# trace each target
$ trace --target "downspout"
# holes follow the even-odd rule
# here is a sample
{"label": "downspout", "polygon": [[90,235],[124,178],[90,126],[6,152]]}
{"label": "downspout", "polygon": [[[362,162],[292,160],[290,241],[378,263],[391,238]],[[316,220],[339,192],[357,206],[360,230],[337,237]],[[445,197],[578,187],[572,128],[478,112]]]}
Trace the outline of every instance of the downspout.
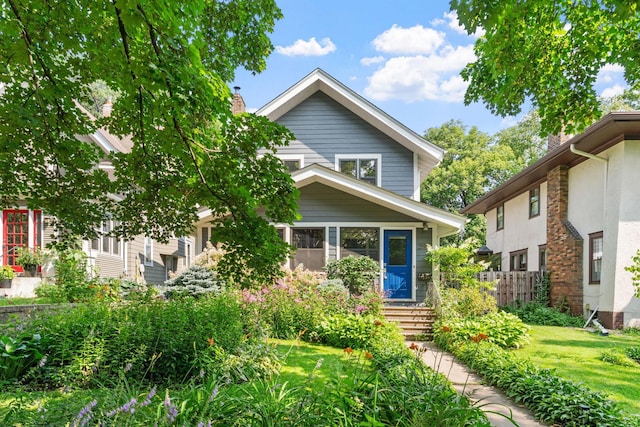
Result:
{"label": "downspout", "polygon": [[[604,173],[604,193],[606,194],[607,185],[608,169],[608,158],[603,157],[592,154],[575,148],[575,144],[571,143],[570,146],[570,150],[571,152],[580,156],[599,161],[604,162],[605,166]],[[604,205],[604,198],[603,203]],[[604,216],[603,219],[604,222]]]}
{"label": "downspout", "polygon": [[[603,228],[604,229],[606,210],[606,202],[605,198],[607,193],[608,173],[608,158],[603,157],[592,154],[575,148],[575,144],[571,143],[570,148],[571,152],[580,156],[599,161],[604,163],[604,168],[603,191],[603,210],[602,214]],[[595,310],[591,315],[595,314]],[[603,328],[600,330],[602,334],[602,332]],[[599,295],[602,296],[602,294]]]}

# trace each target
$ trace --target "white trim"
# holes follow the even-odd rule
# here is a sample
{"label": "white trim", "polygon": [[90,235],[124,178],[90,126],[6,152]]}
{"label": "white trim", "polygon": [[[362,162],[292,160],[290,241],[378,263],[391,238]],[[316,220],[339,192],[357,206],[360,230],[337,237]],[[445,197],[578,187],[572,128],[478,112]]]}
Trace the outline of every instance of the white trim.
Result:
{"label": "white trim", "polygon": [[258,110],[256,114],[268,117],[271,121],[275,121],[316,92],[321,91],[380,131],[387,135],[392,139],[413,152],[417,152],[427,173],[443,159],[445,151],[425,139],[390,116],[322,70],[317,68],[273,100]]}
{"label": "white trim", "polygon": [[276,153],[275,156],[281,160],[284,161],[288,161],[295,160],[299,161],[299,169],[301,169],[305,167],[304,160],[304,155],[302,154],[282,154]]}
{"label": "white trim", "polygon": [[[376,186],[381,187],[382,155],[380,154],[357,154],[335,154],[335,171],[341,173],[340,165],[340,161],[345,160],[356,160],[358,163],[358,168],[360,160],[368,160],[373,159],[377,161],[376,168]],[[356,179],[361,180],[361,178],[356,177]]]}
{"label": "white trim", "polygon": [[[411,298],[385,298],[385,301],[402,302],[415,302],[417,297],[417,260],[416,256],[417,248],[417,237],[416,228],[407,229],[407,227],[397,226],[387,227],[381,228],[382,240],[384,240],[384,232],[388,230],[391,231],[395,230],[402,231],[411,231],[412,247],[412,264],[411,275],[412,279]],[[384,257],[384,253],[382,253],[380,258],[381,268],[383,267]],[[381,274],[380,286],[381,284],[381,290],[384,290],[384,282]],[[381,249],[384,249],[384,243],[381,244]]]}
{"label": "white trim", "polygon": [[[153,240],[152,238],[148,236],[144,236],[143,249],[143,265],[148,266],[153,266],[154,264]],[[147,254],[147,239],[150,243],[150,256],[148,259]]]}
{"label": "white trim", "polygon": [[463,216],[451,213],[441,209],[435,208],[376,186],[371,185],[317,164],[313,164],[299,171],[293,172],[292,177],[298,189],[313,183],[320,183],[338,189],[347,193],[395,211],[415,218],[419,221],[440,224],[444,230],[448,230],[449,234],[454,234],[463,229],[466,220]]}
{"label": "white trim", "polygon": [[417,153],[413,153],[413,181],[414,189],[412,199],[419,202],[421,201],[421,186],[420,171],[418,167],[418,161],[419,161]]}

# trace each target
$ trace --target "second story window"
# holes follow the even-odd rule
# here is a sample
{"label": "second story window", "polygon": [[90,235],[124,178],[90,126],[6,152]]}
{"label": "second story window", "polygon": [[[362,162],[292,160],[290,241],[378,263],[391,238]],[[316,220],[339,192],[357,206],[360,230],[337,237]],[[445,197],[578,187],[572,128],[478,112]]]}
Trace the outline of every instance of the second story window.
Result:
{"label": "second story window", "polygon": [[277,156],[279,157],[285,166],[289,173],[290,173],[303,168],[304,166],[304,156],[302,155],[278,154]]}
{"label": "second story window", "polygon": [[373,185],[379,185],[380,156],[371,155],[362,155],[358,156],[338,156],[336,161],[338,170],[342,173],[353,176],[357,179],[367,182]]}
{"label": "second story window", "polygon": [[529,217],[531,218],[540,215],[540,188],[539,186],[535,188],[530,190],[529,195]]}
{"label": "second story window", "polygon": [[504,204],[500,205],[496,208],[496,229],[501,231],[504,227]]}

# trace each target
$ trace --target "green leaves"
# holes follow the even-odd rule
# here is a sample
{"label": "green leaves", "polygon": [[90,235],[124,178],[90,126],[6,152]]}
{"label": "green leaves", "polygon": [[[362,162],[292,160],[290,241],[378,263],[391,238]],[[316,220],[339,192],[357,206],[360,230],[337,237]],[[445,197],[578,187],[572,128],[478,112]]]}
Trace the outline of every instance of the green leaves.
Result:
{"label": "green leaves", "polygon": [[[231,94],[227,85],[239,66],[260,73],[272,48],[268,35],[282,14],[273,0],[197,0],[186,2],[81,1],[57,3],[54,7],[46,0],[15,0],[0,2],[0,15],[3,19],[0,42],[0,83],[4,92],[0,97],[0,204],[7,206],[25,198],[31,207],[38,207],[59,218],[67,230],[89,237],[107,214],[121,223],[116,231],[125,238],[144,233],[162,241],[176,235],[191,234],[198,207],[209,207],[214,213],[229,214],[236,230],[246,230],[233,243],[244,250],[229,255],[258,251],[265,245],[251,246],[256,242],[273,242],[274,231],[262,226],[253,230],[257,206],[264,207],[265,221],[290,222],[295,218],[296,192],[287,173],[276,161],[256,159],[258,150],[286,144],[293,136],[280,126],[249,114],[235,118],[231,113]],[[100,101],[112,96],[114,103],[112,115],[94,120],[75,103],[76,98],[98,114]],[[101,127],[125,142],[115,153],[110,138],[96,131]],[[99,161],[114,165],[111,181],[103,170],[94,169]],[[286,248],[280,245],[268,250],[277,254],[269,263],[281,258]]]}
{"label": "green leaves", "polygon": [[610,0],[595,2],[582,0],[571,2],[561,1],[529,0],[516,3],[504,0],[489,2],[481,0],[453,0],[450,7],[456,11],[461,24],[471,33],[482,27],[485,33],[475,44],[476,61],[466,66],[461,75],[470,82],[465,97],[465,103],[482,102],[494,113],[503,116],[518,114],[527,100],[540,110],[543,132],[555,134],[563,130],[568,133],[579,132],[602,115],[594,85],[599,70],[606,64],[619,64],[625,68],[625,78],[633,88],[638,85],[640,74],[640,66],[637,60],[637,35],[640,29],[640,12],[637,4]]}

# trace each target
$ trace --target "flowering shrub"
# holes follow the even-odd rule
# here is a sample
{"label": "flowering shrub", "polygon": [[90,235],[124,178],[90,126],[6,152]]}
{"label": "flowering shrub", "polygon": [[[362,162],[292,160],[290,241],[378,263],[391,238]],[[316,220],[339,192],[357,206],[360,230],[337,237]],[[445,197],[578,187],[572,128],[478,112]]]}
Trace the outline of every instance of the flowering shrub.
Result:
{"label": "flowering shrub", "polygon": [[285,270],[283,277],[271,286],[265,286],[257,290],[246,289],[240,290],[240,299],[246,318],[252,319],[256,330],[264,330],[271,336],[277,338],[300,338],[310,341],[318,341],[322,320],[328,316],[351,313],[356,314],[379,315],[382,308],[383,295],[380,291],[369,290],[360,295],[351,295],[338,279],[326,280],[323,274],[299,268],[295,270]]}

